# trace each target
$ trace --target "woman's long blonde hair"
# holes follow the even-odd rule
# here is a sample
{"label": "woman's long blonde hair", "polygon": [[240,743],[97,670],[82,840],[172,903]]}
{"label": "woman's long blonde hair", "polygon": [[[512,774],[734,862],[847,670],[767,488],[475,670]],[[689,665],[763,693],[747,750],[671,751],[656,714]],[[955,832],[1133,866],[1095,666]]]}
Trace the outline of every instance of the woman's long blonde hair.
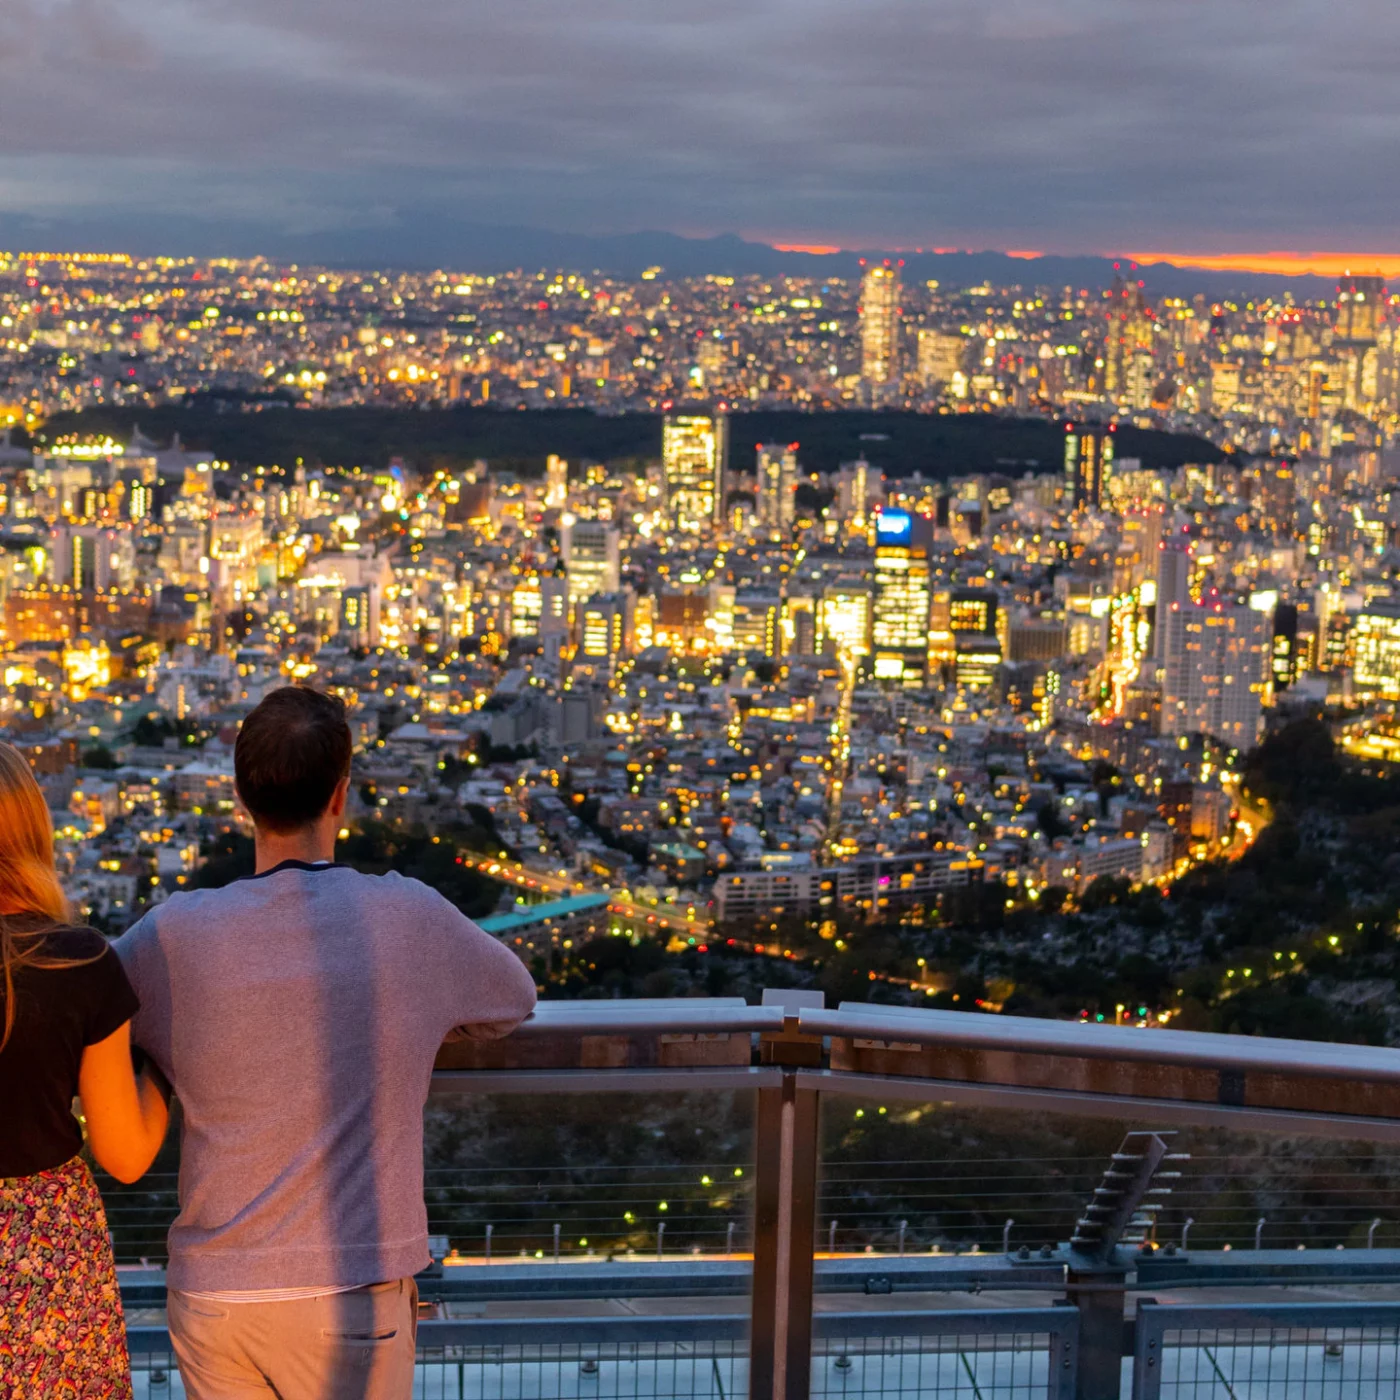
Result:
{"label": "woman's long blonde hair", "polygon": [[52,823],[45,799],[23,755],[8,743],[0,742],[0,995],[3,999],[3,1019],[0,1023],[0,1050],[9,1039],[15,1020],[14,975],[23,965],[51,963],[41,953],[43,934],[70,921],[70,906],[55,872]]}

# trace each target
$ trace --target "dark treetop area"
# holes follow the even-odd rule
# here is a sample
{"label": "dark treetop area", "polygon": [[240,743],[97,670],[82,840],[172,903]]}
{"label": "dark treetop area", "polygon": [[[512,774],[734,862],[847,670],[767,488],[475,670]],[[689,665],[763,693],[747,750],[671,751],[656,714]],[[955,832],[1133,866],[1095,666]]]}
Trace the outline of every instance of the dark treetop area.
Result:
{"label": "dark treetop area", "polygon": [[[544,410],[345,408],[308,410],[276,405],[254,412],[229,411],[226,405],[197,401],[189,405],[138,409],[102,409],[56,415],[44,425],[41,442],[73,434],[108,434],[125,441],[136,424],[150,438],[164,442],[178,432],[185,443],[240,466],[360,466],[383,467],[394,456],[415,467],[447,466],[480,458],[528,473],[542,470],[547,455],[612,462],[658,457],[661,449],[661,416],[648,412],[605,417],[588,410]],[[731,468],[751,472],[758,442],[798,442],[802,464],[808,471],[831,471],[863,454],[892,477],[919,472],[936,477],[975,473],[1059,470],[1063,457],[1063,429],[1054,420],[981,414],[951,415],[847,411],[817,413],[765,411],[735,414],[731,420]],[[1220,460],[1221,451],[1201,438],[1124,426],[1117,432],[1117,453],[1152,468]]]}

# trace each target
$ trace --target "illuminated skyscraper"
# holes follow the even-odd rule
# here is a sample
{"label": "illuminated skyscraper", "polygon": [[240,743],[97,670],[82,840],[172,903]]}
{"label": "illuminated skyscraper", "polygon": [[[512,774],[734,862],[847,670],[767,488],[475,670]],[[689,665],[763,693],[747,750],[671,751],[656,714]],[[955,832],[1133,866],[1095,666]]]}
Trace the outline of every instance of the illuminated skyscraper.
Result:
{"label": "illuminated skyscraper", "polygon": [[615,660],[632,652],[634,645],[634,620],[635,598],[630,589],[593,595],[578,611],[579,655],[589,661]]}
{"label": "illuminated skyscraper", "polygon": [[780,594],[768,590],[740,589],[736,594],[733,605],[732,646],[735,651],[746,653],[749,657],[776,658],[784,652],[781,622],[783,607]]}
{"label": "illuminated skyscraper", "polygon": [[[1296,604],[1280,603],[1276,606],[1271,662],[1273,688],[1276,694],[1286,689],[1301,677],[1299,648],[1298,609]],[[1400,651],[1395,658],[1400,661]],[[1400,670],[1395,674],[1400,680]]]}
{"label": "illuminated skyscraper", "polygon": [[1209,734],[1244,751],[1257,743],[1262,727],[1262,699],[1269,686],[1273,631],[1273,613],[1241,604],[1213,600],[1175,605],[1165,614],[1166,658],[1161,718],[1163,735]]}
{"label": "illuminated skyscraper", "polygon": [[1355,615],[1351,635],[1354,659],[1353,684],[1358,692],[1381,699],[1393,701],[1400,698],[1400,609],[1392,604],[1376,602],[1368,605]]}
{"label": "illuminated skyscraper", "polygon": [[1380,275],[1354,275],[1347,273],[1340,279],[1338,287],[1334,340],[1350,347],[1372,346],[1376,343],[1384,306],[1385,282]]}
{"label": "illuminated skyscraper", "polygon": [[791,526],[795,517],[795,492],[797,484],[797,443],[787,444],[760,444],[757,449],[757,516],[761,524],[783,527]]}
{"label": "illuminated skyscraper", "polygon": [[518,581],[512,590],[510,597],[510,617],[511,635],[518,638],[539,635],[541,617],[543,609],[543,599],[540,576],[531,573]]}
{"label": "illuminated skyscraper", "polygon": [[555,635],[565,632],[568,626],[568,597],[566,580],[556,574],[530,574],[520,579],[511,593],[511,634],[516,638]]}
{"label": "illuminated skyscraper", "polygon": [[667,510],[671,527],[678,532],[695,534],[721,521],[724,505],[728,443],[728,420],[723,412],[679,408],[666,414],[663,426],[662,458]]}
{"label": "illuminated skyscraper", "polygon": [[888,385],[898,378],[898,354],[901,282],[898,268],[885,264],[868,267],[863,278],[860,312],[862,353],[862,377],[870,387]]}
{"label": "illuminated skyscraper", "polygon": [[872,645],[875,678],[911,685],[922,685],[927,671],[931,598],[927,546],[916,539],[916,517],[904,510],[885,510],[876,516],[876,540],[872,618]]}
{"label": "illuminated skyscraper", "polygon": [[856,461],[842,463],[839,468],[836,484],[836,507],[838,518],[852,529],[862,533],[866,532],[871,501],[881,499],[884,494],[884,481],[883,474],[863,457]]}
{"label": "illuminated skyscraper", "polygon": [[59,526],[50,538],[55,583],[75,589],[107,589],[115,584],[122,536],[116,531],[91,525],[70,525]]}
{"label": "illuminated skyscraper", "polygon": [[1190,601],[1191,544],[1189,538],[1176,533],[1159,542],[1155,597],[1155,620],[1153,638],[1153,659],[1161,663],[1166,663],[1167,632],[1166,617],[1176,607],[1183,607]]}
{"label": "illuminated skyscraper", "polygon": [[1114,450],[1113,430],[1111,426],[1099,424],[1066,424],[1064,469],[1067,498],[1075,509],[1099,509],[1107,496],[1108,483],[1111,479]]}
{"label": "illuminated skyscraper", "polygon": [[615,592],[620,586],[619,532],[617,528],[603,521],[579,519],[567,513],[562,520],[561,549],[568,581],[568,594],[571,602],[576,604],[597,594]]}
{"label": "illuminated skyscraper", "polygon": [[1133,364],[1138,351],[1147,351],[1148,368],[1137,372],[1151,379],[1152,314],[1143,294],[1141,282],[1132,283],[1125,280],[1121,273],[1116,273],[1108,298],[1104,345],[1102,382],[1105,393],[1115,398],[1127,397],[1133,375]]}
{"label": "illuminated skyscraper", "polygon": [[568,462],[554,454],[550,454],[547,459],[545,504],[547,508],[562,509],[566,507],[568,498]]}
{"label": "illuminated skyscraper", "polygon": [[869,655],[871,626],[871,595],[869,584],[860,578],[852,577],[838,580],[824,589],[817,613],[817,646],[824,651],[860,657]]}
{"label": "illuminated skyscraper", "polygon": [[962,359],[968,343],[960,334],[925,327],[917,332],[917,372],[921,384],[927,389],[948,385],[962,368]]}

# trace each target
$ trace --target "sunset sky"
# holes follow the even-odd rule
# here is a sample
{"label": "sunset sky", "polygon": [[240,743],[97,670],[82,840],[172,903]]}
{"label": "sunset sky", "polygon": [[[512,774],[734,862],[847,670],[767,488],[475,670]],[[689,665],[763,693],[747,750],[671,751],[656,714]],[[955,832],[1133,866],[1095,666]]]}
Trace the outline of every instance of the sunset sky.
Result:
{"label": "sunset sky", "polygon": [[797,246],[1014,248],[1069,253],[1151,249],[1274,268],[1280,255],[1324,272],[1360,264],[1400,270],[1395,150],[1400,149],[1400,9],[1368,0],[1338,8],[1288,0],[894,0],[713,0],[699,7],[668,0],[397,0],[8,0],[0,10],[0,77],[6,89],[6,151],[0,158],[0,244],[39,240],[201,245],[195,252],[233,251],[294,236],[333,245],[349,230],[368,231],[411,258],[427,226],[453,221],[599,233],[662,229],[695,235],[727,232]]}

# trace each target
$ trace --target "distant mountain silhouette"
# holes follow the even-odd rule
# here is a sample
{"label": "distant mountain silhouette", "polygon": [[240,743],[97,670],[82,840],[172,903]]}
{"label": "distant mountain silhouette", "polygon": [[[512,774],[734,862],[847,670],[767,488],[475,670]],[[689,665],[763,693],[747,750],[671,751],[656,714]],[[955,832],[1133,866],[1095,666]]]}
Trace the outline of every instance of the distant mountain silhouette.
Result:
{"label": "distant mountain silhouette", "polygon": [[[851,277],[859,274],[859,258],[904,257],[907,281],[938,280],[950,289],[989,283],[995,286],[1101,288],[1113,281],[1114,259],[1096,256],[1049,256],[1027,259],[992,251],[897,253],[876,249],[820,254],[784,251],[731,234],[695,239],[657,230],[605,236],[576,235],[529,227],[466,223],[433,209],[405,210],[384,226],[291,233],[260,225],[182,216],[161,219],[155,235],[150,215],[115,215],[39,220],[17,215],[0,215],[0,246],[205,256],[266,256],[274,260],[351,267],[443,268],[454,271],[500,272],[518,268],[598,271],[631,277],[657,265],[665,276],[740,275],[791,275]],[[1330,296],[1335,290],[1334,279],[1201,269],[1158,263],[1136,269],[1152,296],[1258,297],[1290,291],[1303,299]]]}

